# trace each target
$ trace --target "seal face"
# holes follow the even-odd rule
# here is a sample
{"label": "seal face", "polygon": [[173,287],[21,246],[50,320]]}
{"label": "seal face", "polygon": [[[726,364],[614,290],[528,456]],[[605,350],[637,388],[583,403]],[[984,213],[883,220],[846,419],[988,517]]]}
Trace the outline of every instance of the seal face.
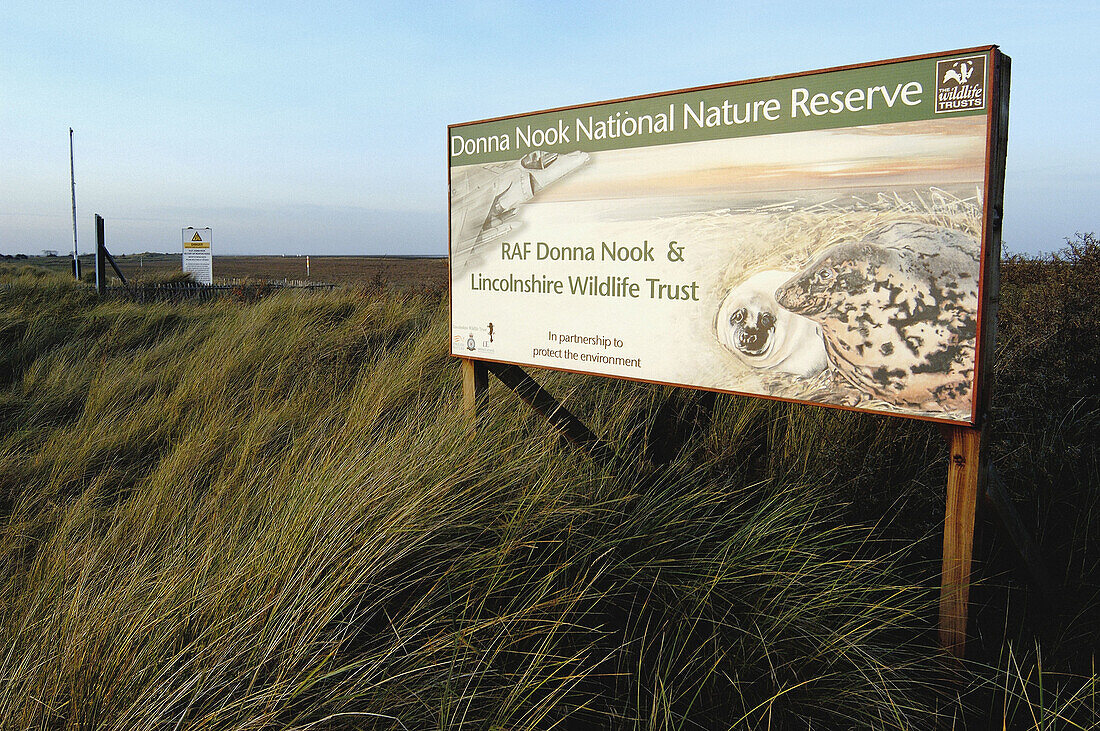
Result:
{"label": "seal face", "polygon": [[755,274],[734,287],[724,298],[718,309],[715,321],[715,330],[720,343],[743,362],[755,368],[776,370],[807,378],[823,371],[827,365],[824,342],[820,328],[811,320],[779,307],[774,295],[776,288],[790,278],[794,272],[770,270]]}
{"label": "seal face", "polygon": [[801,272],[779,286],[775,294],[778,305],[813,320],[821,326],[829,359],[843,378],[860,391],[898,406],[933,411],[969,412],[975,363],[979,266],[977,241],[961,232],[928,224],[896,222],[859,241],[840,243],[825,250]]}

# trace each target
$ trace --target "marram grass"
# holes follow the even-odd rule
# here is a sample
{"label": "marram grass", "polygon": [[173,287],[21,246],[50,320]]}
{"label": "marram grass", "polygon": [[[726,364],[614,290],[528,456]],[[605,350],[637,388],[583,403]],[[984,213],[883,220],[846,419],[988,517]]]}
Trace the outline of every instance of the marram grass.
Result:
{"label": "marram grass", "polygon": [[[958,688],[973,687],[972,671],[954,669],[933,647],[935,567],[883,525],[853,520],[848,500],[876,480],[907,471],[914,494],[937,479],[928,435],[894,422],[724,396],[699,415],[697,398],[674,390],[540,372],[539,378],[621,449],[618,463],[599,466],[573,450],[499,385],[493,386],[475,439],[461,413],[457,365],[446,353],[446,306],[436,297],[341,291],[300,296],[287,292],[253,303],[161,304],[103,303],[60,280],[10,272],[0,293],[0,602],[0,728],[23,729],[521,729],[930,728],[950,725],[960,712]],[[906,466],[854,462],[852,455],[890,445],[917,458]],[[935,541],[936,515],[915,531]]]}

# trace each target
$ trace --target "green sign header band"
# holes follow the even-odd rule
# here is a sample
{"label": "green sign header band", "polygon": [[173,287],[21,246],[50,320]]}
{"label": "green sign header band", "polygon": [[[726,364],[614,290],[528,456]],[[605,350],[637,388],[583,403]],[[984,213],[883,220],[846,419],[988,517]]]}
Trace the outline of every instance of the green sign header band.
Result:
{"label": "green sign header band", "polygon": [[[991,48],[923,58],[644,97],[449,127],[449,158],[451,166],[514,160],[533,150],[558,152],[610,150],[728,138],[987,114]],[[977,78],[960,76],[977,72]]]}

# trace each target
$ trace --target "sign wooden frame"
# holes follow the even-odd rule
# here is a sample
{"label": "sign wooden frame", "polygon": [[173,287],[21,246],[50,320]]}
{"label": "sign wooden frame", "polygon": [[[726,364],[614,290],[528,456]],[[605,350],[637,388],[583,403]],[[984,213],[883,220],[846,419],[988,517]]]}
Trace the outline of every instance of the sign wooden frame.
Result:
{"label": "sign wooden frame", "polygon": [[[999,291],[1000,236],[1003,207],[1003,187],[1007,141],[1010,59],[993,46],[872,63],[865,66],[970,53],[988,53],[989,64],[986,94],[987,153],[981,244],[979,303],[972,416],[970,424],[927,416],[897,414],[902,417],[938,422],[950,449],[946,495],[939,613],[940,641],[945,650],[959,658],[965,655],[975,522],[979,496],[986,494],[988,475],[988,422]],[[488,372],[496,374],[505,384],[562,430],[571,440],[595,453],[610,454],[610,448],[563,408],[513,362],[464,355],[460,357],[463,386],[463,402],[472,426],[475,422],[479,400],[488,386]],[[997,501],[998,515],[1012,523],[1009,535],[1023,534],[1018,518],[1006,500]],[[1022,555],[1037,553],[1025,537],[1015,542]],[[829,407],[861,411],[866,409],[835,404],[819,404]],[[743,395],[786,401],[794,400],[751,393]],[[694,386],[685,386],[726,393],[732,391]],[[583,373],[590,372],[554,367],[549,369]],[[831,72],[859,67],[851,66],[825,70]],[[550,112],[581,108],[564,107]]]}

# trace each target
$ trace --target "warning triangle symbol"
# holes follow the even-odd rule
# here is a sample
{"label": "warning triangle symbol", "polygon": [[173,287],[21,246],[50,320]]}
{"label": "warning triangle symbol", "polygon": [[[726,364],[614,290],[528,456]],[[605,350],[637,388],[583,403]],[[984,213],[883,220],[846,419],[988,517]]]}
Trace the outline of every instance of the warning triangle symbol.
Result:
{"label": "warning triangle symbol", "polygon": [[196,232],[193,237],[192,240],[194,242],[201,242],[202,240],[200,234]]}

